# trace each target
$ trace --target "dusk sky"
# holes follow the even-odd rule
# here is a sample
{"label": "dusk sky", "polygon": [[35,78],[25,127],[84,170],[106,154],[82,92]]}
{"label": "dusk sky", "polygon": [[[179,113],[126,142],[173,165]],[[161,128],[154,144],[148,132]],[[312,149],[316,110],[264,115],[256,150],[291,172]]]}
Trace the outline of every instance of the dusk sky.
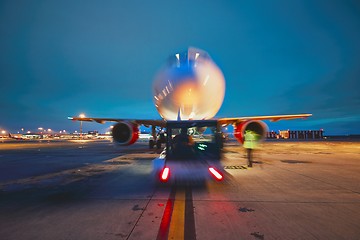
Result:
{"label": "dusk sky", "polygon": [[[154,76],[165,62],[169,55],[193,46],[207,51],[222,70],[226,81],[226,90],[224,102],[216,117],[232,117],[280,114],[313,113],[313,117],[306,120],[281,121],[269,124],[270,130],[292,129],[301,130],[325,129],[325,134],[360,134],[360,4],[359,0],[257,1],[198,1],[194,0],[170,1],[34,1],[0,0],[0,128],[14,132],[21,129],[32,130],[42,127],[57,130],[77,130],[80,123],[67,120],[67,117],[84,113],[88,116],[97,117],[160,119],[152,101],[152,84]],[[84,122],[84,130],[103,130],[110,126]]]}

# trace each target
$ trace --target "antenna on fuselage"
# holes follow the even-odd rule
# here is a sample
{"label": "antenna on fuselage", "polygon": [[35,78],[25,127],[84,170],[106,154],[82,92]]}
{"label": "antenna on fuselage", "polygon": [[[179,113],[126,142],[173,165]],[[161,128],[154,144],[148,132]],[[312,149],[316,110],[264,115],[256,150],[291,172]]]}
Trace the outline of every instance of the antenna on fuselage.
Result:
{"label": "antenna on fuselage", "polygon": [[177,121],[181,121],[180,110],[182,109],[179,108],[178,112]]}

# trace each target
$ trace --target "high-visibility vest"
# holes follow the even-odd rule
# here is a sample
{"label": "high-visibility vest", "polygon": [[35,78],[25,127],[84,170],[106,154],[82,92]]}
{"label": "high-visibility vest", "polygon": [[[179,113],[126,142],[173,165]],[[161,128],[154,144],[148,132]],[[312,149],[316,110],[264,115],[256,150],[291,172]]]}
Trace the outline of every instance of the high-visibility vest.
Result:
{"label": "high-visibility vest", "polygon": [[256,148],[257,144],[257,142],[258,142],[254,133],[250,132],[246,132],[244,136],[244,142],[243,147],[245,148],[252,149]]}

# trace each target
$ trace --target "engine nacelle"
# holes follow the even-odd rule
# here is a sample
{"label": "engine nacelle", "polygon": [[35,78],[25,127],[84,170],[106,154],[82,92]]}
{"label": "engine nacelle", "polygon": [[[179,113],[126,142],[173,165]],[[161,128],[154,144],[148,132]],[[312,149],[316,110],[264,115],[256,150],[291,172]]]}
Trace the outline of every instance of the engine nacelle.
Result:
{"label": "engine nacelle", "polygon": [[245,131],[250,130],[254,132],[259,135],[259,141],[265,140],[268,128],[266,124],[264,122],[260,121],[255,121],[249,120],[251,121],[247,121],[240,123],[236,124],[234,127],[234,135],[237,140],[242,144],[244,143],[244,139]]}
{"label": "engine nacelle", "polygon": [[113,126],[112,132],[113,140],[121,145],[130,145],[136,142],[139,137],[139,132],[138,125],[128,122],[120,122]]}

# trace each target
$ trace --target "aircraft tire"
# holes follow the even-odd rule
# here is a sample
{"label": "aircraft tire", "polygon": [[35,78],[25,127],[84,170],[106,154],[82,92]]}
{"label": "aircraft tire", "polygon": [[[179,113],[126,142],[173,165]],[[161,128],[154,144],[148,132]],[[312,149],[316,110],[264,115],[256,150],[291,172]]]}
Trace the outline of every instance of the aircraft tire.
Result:
{"label": "aircraft tire", "polygon": [[154,140],[149,140],[149,149],[153,149],[154,145]]}
{"label": "aircraft tire", "polygon": [[162,148],[161,147],[161,141],[159,139],[156,143],[157,150],[158,149]]}

